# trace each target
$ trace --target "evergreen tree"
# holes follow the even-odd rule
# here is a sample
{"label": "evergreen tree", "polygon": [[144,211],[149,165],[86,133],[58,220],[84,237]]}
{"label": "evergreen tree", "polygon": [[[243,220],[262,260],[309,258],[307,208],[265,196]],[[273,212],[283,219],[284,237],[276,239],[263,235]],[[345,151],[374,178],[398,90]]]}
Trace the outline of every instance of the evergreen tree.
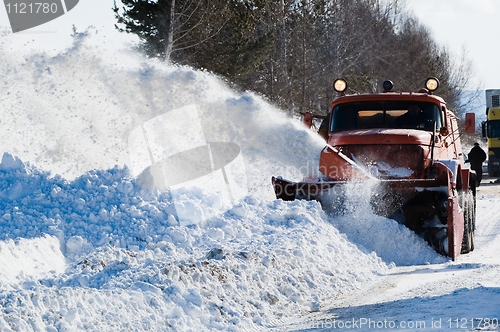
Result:
{"label": "evergreen tree", "polygon": [[[142,46],[146,53],[150,56],[168,60],[172,51],[173,33],[173,20],[175,13],[175,0],[160,0],[156,1],[150,0],[121,0],[124,6],[122,14],[114,1],[114,8],[113,8],[118,25],[114,25],[119,31],[136,34],[143,42]],[[120,27],[124,24],[124,28]]]}
{"label": "evergreen tree", "polygon": [[230,10],[232,1],[222,0],[120,0],[123,5],[121,11],[115,1],[113,8],[117,22],[116,28],[120,31],[138,35],[142,42],[142,48],[149,56],[169,60],[174,57],[183,58],[173,53],[181,53],[188,49],[198,47],[203,44],[209,44],[213,38],[220,32],[231,18]]}

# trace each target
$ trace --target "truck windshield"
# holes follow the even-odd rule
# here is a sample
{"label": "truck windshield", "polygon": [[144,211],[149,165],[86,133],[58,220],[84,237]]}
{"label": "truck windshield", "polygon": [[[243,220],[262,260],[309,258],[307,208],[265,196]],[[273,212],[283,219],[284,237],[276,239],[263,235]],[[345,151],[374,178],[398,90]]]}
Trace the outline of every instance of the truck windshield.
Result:
{"label": "truck windshield", "polygon": [[381,101],[369,102],[358,102],[339,104],[333,110],[331,125],[331,131],[335,131],[355,129],[394,128],[417,129],[431,131],[442,126],[440,110],[436,104],[432,103],[409,101]]}
{"label": "truck windshield", "polygon": [[489,120],[488,123],[488,137],[491,138],[496,138],[500,137],[500,120]]}

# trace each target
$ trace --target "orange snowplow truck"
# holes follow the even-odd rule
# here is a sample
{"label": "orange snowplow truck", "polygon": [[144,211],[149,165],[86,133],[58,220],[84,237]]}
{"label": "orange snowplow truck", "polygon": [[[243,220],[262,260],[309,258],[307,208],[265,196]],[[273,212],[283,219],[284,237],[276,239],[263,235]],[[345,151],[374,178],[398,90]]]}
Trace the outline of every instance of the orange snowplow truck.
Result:
{"label": "orange snowplow truck", "polygon": [[474,241],[476,201],[475,172],[466,167],[460,141],[461,132],[475,133],[475,118],[473,113],[467,113],[464,125],[460,128],[457,116],[447,108],[445,100],[433,94],[440,84],[436,78],[428,78],[425,87],[417,92],[393,92],[393,83],[385,80],[382,93],[346,95],[347,82],[341,79],[335,81],[334,86],[339,95],[332,103],[331,110],[322,127],[328,128],[325,138],[327,143],[320,153],[319,170],[321,177],[294,182],[277,177],[272,178],[276,197],[283,200],[310,199],[319,200],[323,206],[341,204],[342,187],[352,181],[376,181],[371,198],[371,205],[376,213],[401,222],[426,240],[438,253],[449,256],[454,260],[462,253],[468,253],[474,249]]}

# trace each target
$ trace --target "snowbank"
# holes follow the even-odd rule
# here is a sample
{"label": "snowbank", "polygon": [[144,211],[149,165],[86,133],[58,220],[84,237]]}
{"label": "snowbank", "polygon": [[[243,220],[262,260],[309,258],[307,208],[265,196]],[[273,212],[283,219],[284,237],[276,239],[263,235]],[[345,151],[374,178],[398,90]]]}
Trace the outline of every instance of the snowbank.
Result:
{"label": "snowbank", "polygon": [[[179,225],[174,214],[173,204],[167,193],[147,191],[135,184],[127,169],[116,168],[104,171],[91,171],[69,182],[59,177],[52,177],[5,153],[0,169],[0,193],[3,197],[2,246],[11,246],[12,241],[19,238],[24,251],[18,252],[19,269],[37,268],[40,274],[26,273],[16,279],[11,275],[0,274],[2,283],[8,283],[0,293],[5,310],[4,321],[11,324],[13,319],[20,319],[33,328],[44,328],[51,325],[61,328],[72,326],[79,329],[114,328],[138,328],[142,326],[169,326],[180,331],[187,327],[226,329],[267,325],[273,319],[279,319],[303,311],[318,310],[325,299],[365,284],[388,268],[375,254],[364,254],[333,227],[317,202],[298,201],[289,203],[277,200],[267,201],[249,196],[220,216],[189,226]],[[100,315],[119,317],[109,326]],[[45,236],[51,250],[43,250],[39,239]],[[0,260],[14,267],[7,259],[13,255],[2,254]],[[52,275],[42,276],[43,267],[51,267]],[[30,302],[21,309],[17,307],[19,299]],[[32,249],[29,240],[38,244]]]}

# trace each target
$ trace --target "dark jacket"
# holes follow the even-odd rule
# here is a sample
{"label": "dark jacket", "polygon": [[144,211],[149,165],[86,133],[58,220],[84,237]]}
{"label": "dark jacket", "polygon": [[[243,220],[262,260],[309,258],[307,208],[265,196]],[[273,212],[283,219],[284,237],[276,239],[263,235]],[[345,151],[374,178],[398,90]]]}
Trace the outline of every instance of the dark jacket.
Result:
{"label": "dark jacket", "polygon": [[480,169],[482,168],[482,164],[486,159],[487,157],[485,151],[480,148],[482,147],[475,145],[471,150],[468,155],[468,159],[470,163],[472,169]]}

